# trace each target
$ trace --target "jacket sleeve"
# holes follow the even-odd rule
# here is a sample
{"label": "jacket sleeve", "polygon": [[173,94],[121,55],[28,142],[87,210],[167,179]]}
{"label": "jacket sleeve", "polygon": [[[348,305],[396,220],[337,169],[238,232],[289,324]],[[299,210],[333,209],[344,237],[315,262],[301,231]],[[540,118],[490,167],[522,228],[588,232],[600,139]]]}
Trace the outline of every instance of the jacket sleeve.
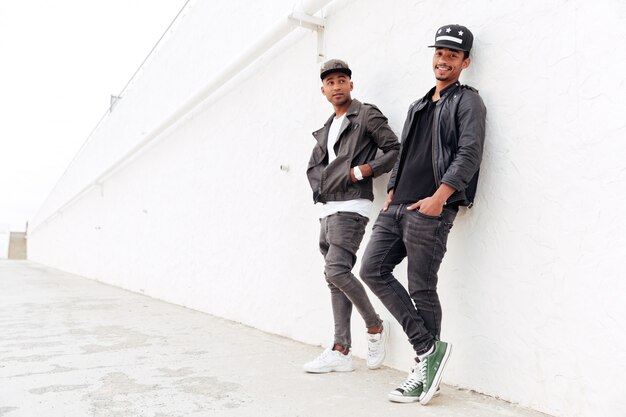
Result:
{"label": "jacket sleeve", "polygon": [[456,154],[454,158],[442,178],[442,182],[449,185],[457,190],[462,190],[466,189],[473,176],[479,169],[482,158],[485,136],[486,109],[482,100],[478,94],[472,91],[468,91],[461,96],[457,111],[457,124],[458,128],[457,133],[458,137]]}
{"label": "jacket sleeve", "polygon": [[398,156],[393,167],[392,171],[387,187],[387,192],[391,191],[390,190],[395,188],[395,184],[397,176],[397,174],[400,163],[401,158]]}
{"label": "jacket sleeve", "polygon": [[370,110],[367,125],[367,132],[383,153],[372,160],[368,161],[373,171],[373,177],[377,177],[390,171],[396,162],[399,152],[400,144],[396,135],[389,126],[387,118],[373,105]]}

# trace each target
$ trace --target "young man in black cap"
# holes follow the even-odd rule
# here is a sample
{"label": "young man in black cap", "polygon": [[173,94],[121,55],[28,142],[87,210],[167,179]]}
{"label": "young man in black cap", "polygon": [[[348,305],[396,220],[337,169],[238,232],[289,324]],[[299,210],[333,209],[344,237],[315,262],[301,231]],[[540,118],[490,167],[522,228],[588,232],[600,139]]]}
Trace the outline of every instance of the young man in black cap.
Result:
{"label": "young man in black cap", "polygon": [[[438,389],[444,367],[450,355],[451,345],[440,340],[441,308],[437,292],[438,271],[446,249],[447,238],[459,206],[472,206],[484,144],[486,109],[477,91],[458,82],[461,72],[470,65],[469,55],[474,37],[466,27],[458,25],[445,25],[436,32],[432,67],[437,84],[423,97],[410,105],[402,134],[400,156],[394,167],[388,186],[388,197],[373,228],[373,233],[363,257],[360,276],[402,326],[416,353],[416,361],[405,382],[387,395],[391,401],[428,403]],[[408,291],[392,276],[393,268],[406,257],[408,261]]]}
{"label": "young man in black cap", "polygon": [[[320,356],[304,365],[304,371],[315,373],[338,371],[352,371],[350,321],[353,304],[365,322],[368,346],[367,365],[371,370],[380,367],[385,357],[385,347],[388,331],[371,304],[363,286],[352,273],[357,251],[363,237],[373,203],[373,178],[390,171],[396,161],[400,146],[397,137],[389,127],[385,116],[374,106],[351,98],[352,85],[350,68],[346,62],[334,59],[323,64],[320,73],[322,83],[321,92],[333,106],[334,112],[322,128],[312,134],[316,141],[308,166],[307,173],[315,203],[322,203],[320,219],[321,226],[319,246],[325,260],[325,277],[331,293],[331,301],[334,319],[334,344],[324,351]],[[377,156],[378,150],[382,150],[382,154]]]}

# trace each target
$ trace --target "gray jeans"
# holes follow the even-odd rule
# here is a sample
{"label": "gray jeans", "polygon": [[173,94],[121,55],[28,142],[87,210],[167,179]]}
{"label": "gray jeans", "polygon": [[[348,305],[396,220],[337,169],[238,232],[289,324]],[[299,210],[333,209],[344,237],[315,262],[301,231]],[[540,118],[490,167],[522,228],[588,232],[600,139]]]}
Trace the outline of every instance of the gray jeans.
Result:
{"label": "gray jeans", "polygon": [[[372,236],[364,253],[360,273],[362,279],[402,326],[417,355],[425,353],[440,336],[442,312],[437,290],[438,271],[446,250],[447,238],[457,213],[457,208],[445,208],[439,217],[426,216],[418,211],[408,211],[406,204],[388,206],[388,210],[380,213],[373,228]],[[394,267],[406,257],[408,261],[408,291],[392,274]]]}
{"label": "gray jeans", "polygon": [[374,309],[361,282],[353,275],[352,270],[357,258],[356,254],[364,234],[368,219],[356,213],[348,212],[340,212],[320,219],[321,226],[319,242],[320,250],[325,260],[325,277],[331,293],[331,301],[334,320],[334,344],[338,344],[346,348],[351,348],[351,339],[350,322],[353,304],[365,322],[366,327],[373,327],[382,323]]}

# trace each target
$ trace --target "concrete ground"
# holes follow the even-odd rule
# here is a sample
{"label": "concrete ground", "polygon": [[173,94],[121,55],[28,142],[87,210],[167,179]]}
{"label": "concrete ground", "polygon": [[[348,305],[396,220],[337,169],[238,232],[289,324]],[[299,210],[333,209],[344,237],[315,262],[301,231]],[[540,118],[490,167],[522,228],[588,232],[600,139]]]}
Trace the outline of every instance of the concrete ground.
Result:
{"label": "concrete ground", "polygon": [[300,366],[321,352],[321,348],[307,345],[256,330],[248,327],[25,261],[0,261],[0,417],[85,417],[90,416],[123,417],[223,417],[298,417],[351,416],[540,417],[546,415],[468,391],[442,386],[442,393],[427,405],[389,403],[385,394],[405,379],[405,373],[392,369],[367,370],[362,360],[356,360],[356,372],[321,375],[305,374]]}

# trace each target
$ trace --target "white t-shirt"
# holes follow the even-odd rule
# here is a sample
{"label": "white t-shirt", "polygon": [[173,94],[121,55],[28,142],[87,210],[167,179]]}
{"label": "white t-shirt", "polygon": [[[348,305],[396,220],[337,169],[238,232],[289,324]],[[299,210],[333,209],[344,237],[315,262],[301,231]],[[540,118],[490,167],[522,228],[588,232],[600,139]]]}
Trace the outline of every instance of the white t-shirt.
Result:
{"label": "white t-shirt", "polygon": [[329,157],[329,165],[335,158],[336,160],[336,155],[334,149],[334,145],[337,141],[342,124],[343,125],[345,118],[345,113],[338,118],[334,118],[331,124],[329,131],[327,145]]}
{"label": "white t-shirt", "polygon": [[[354,200],[340,201],[331,201],[321,205],[320,219],[341,211],[344,212],[352,212],[357,213],[365,217],[369,218],[371,210],[373,206],[373,202],[368,199],[352,199]],[[334,150],[334,145],[338,138],[342,126],[345,120],[345,113],[338,118],[334,118],[330,126],[327,144],[328,149],[329,165],[336,157]]]}

